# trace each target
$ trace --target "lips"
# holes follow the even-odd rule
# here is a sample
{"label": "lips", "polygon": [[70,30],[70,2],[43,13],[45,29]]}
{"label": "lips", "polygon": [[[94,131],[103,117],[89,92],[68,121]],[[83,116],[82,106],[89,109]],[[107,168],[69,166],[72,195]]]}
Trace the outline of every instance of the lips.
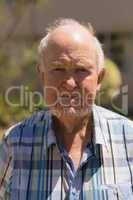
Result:
{"label": "lips", "polygon": [[61,95],[59,99],[61,99],[59,101],[60,105],[67,107],[74,106],[79,106],[81,103],[81,98],[77,95],[68,95],[70,96],[66,95],[62,95],[62,97]]}

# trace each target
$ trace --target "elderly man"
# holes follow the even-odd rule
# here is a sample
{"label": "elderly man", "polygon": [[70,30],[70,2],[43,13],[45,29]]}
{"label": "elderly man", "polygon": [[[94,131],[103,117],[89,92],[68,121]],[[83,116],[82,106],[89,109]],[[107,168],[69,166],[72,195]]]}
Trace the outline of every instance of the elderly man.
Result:
{"label": "elderly man", "polygon": [[0,195],[1,199],[21,200],[64,200],[108,200],[133,199],[133,123],[127,119],[119,115],[100,107],[94,105],[96,94],[100,89],[101,83],[105,73],[104,64],[104,55],[100,43],[93,33],[92,28],[83,26],[75,20],[67,19],[59,21],[50,28],[47,35],[41,41],[39,48],[39,59],[38,70],[44,91],[45,99],[47,103],[47,108],[27,119],[8,129],[3,138],[0,154]]}

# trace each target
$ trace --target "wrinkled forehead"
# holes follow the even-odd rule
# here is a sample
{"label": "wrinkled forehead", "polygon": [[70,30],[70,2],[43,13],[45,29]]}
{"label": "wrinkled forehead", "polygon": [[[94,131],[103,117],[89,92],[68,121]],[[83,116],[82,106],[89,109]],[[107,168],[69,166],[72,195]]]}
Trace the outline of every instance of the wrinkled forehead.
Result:
{"label": "wrinkled forehead", "polygon": [[49,37],[48,44],[45,50],[45,57],[47,62],[51,61],[58,58],[62,59],[65,58],[69,57],[73,59],[73,58],[81,60],[91,57],[94,61],[95,63],[96,55],[96,51],[94,42],[93,37],[88,31],[82,28],[82,29],[75,27],[63,27],[54,31]]}

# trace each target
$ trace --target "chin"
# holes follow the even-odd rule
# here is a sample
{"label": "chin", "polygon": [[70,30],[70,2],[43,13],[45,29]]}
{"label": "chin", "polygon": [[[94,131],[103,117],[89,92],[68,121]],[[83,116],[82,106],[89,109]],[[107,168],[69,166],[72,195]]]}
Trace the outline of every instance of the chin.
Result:
{"label": "chin", "polygon": [[82,108],[70,107],[65,108],[67,107],[63,108],[62,107],[60,108],[56,109],[58,108],[52,109],[52,113],[57,116],[60,117],[66,116],[69,117],[78,117],[78,118],[88,115],[92,109],[88,108],[90,109],[86,108]]}
{"label": "chin", "polygon": [[69,107],[69,108],[65,110],[64,115],[78,116],[80,112],[81,111],[72,107]]}

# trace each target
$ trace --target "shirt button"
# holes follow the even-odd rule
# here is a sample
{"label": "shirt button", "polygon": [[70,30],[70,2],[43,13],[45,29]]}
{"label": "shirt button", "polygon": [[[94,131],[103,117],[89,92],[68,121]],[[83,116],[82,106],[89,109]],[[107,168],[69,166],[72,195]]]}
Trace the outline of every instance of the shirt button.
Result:
{"label": "shirt button", "polygon": [[75,196],[76,190],[75,188],[74,188],[72,188],[72,194],[74,194]]}
{"label": "shirt button", "polygon": [[79,198],[79,194],[80,192],[75,189],[77,188],[72,188],[71,190],[71,194],[73,198],[71,199],[78,200]]}

